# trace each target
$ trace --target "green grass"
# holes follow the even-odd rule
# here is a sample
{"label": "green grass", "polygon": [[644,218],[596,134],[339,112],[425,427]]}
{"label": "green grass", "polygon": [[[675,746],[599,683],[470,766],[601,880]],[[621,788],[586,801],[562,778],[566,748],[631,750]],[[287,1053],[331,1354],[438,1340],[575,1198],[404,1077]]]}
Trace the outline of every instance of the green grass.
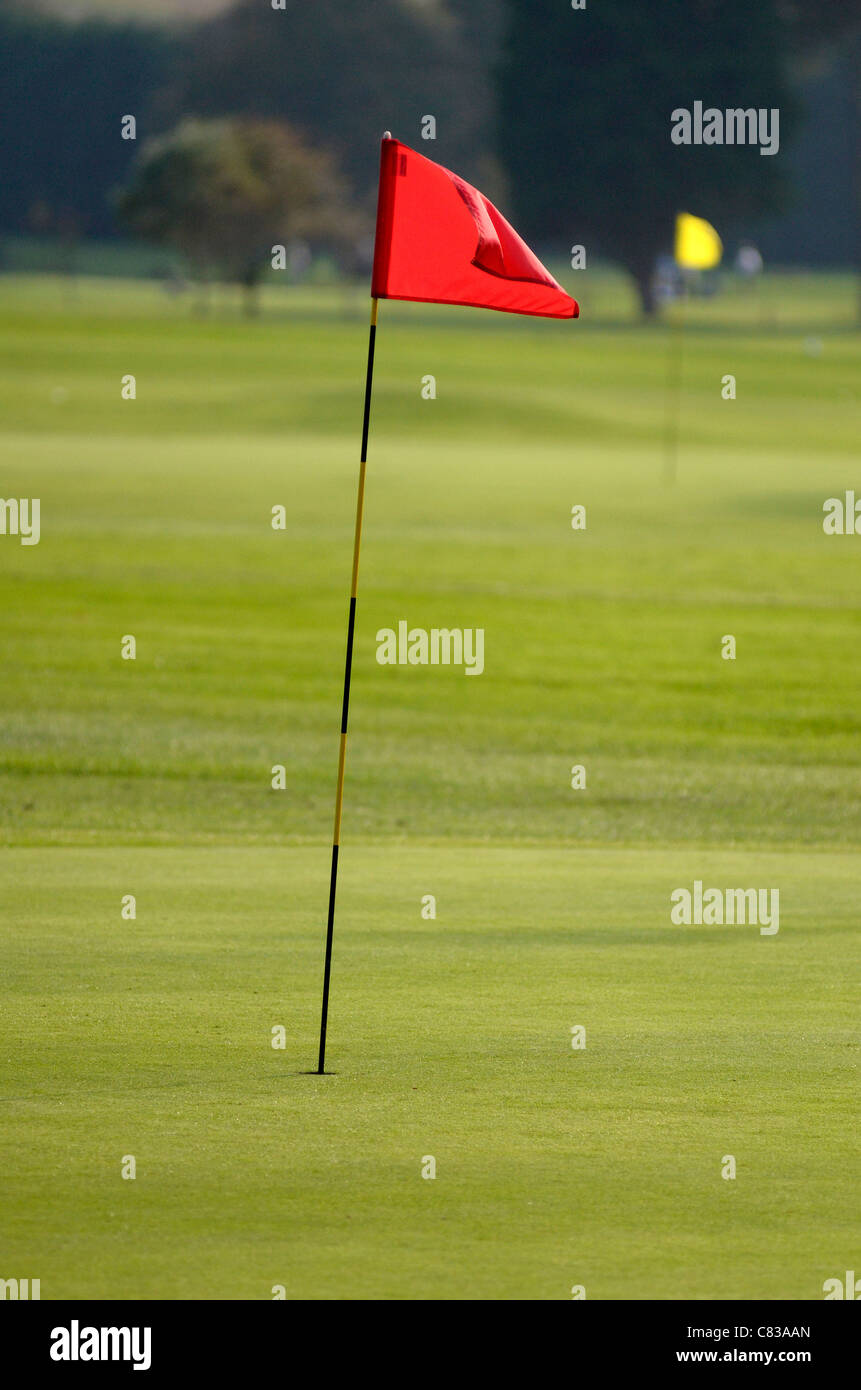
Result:
{"label": "green grass", "polygon": [[[632,326],[623,283],[590,271],[578,283],[585,316],[574,326],[384,303],[381,310],[356,645],[327,1079],[303,1074],[314,1065],[368,304],[352,289],[267,291],[260,321],[244,321],[231,291],[201,320],[153,284],[16,278],[0,282],[3,496],[41,497],[42,541],[34,548],[0,536],[0,922],[4,956],[0,1277],[41,1277],[43,1297],[267,1298],[277,1282],[294,1298],[566,1298],[576,1282],[593,1298],[820,1298],[823,1280],[858,1265],[853,1211],[851,982],[857,963],[859,781],[858,538],[823,535],[822,501],[861,484],[857,463],[860,347],[848,277],[770,276],[757,304],[735,292],[689,306],[676,487],[662,483],[666,357],[672,328]],[[378,666],[374,633],[405,618],[411,625],[485,628],[485,674]],[[780,888],[781,930],[670,926],[669,893],[693,882]],[[570,530],[572,504],[587,505],[588,530]],[[572,764],[587,766],[587,790],[570,790]],[[720,660],[723,634],[737,636],[737,661]],[[138,1158],[136,1182],[120,1179],[123,1154]],[[723,374],[737,376],[738,400],[721,400]],[[287,766],[287,790],[270,789],[273,764]],[[437,896],[437,920],[421,919],[422,894]],[[587,1049],[571,1051],[570,1027],[587,1027]],[[137,400],[120,400],[124,374],[136,374]],[[119,659],[126,633],[137,637],[137,661]],[[119,917],[125,893],[137,895],[136,921]],[[286,532],[268,525],[277,503],[287,507]],[[437,377],[437,400],[419,395],[425,373]],[[421,1180],[424,1154],[436,1156],[437,1180]],[[719,1176],[727,1153],[739,1164],[734,1183]],[[269,1046],[275,1024],[287,1028],[285,1051]]]}
{"label": "green grass", "polygon": [[[320,890],[328,872],[325,850],[23,851],[1,877],[14,935],[7,986],[14,1083],[3,1126],[27,1137],[14,1166],[15,1267],[42,1272],[42,1295],[263,1298],[280,1282],[292,1297],[565,1298],[577,1282],[594,1298],[815,1298],[832,1272],[855,1266],[850,1217],[853,1014],[836,989],[856,919],[858,869],[850,855],[758,855],[753,874],[780,887],[787,917],[777,938],[759,938],[755,928],[681,930],[668,926],[667,887],[702,873],[715,881],[744,882],[753,872],[750,855],[684,852],[413,849],[347,848],[344,857],[330,1078],[303,1076],[318,1015]],[[119,893],[138,890],[137,922],[119,922]],[[420,919],[423,893],[437,894],[437,920]],[[272,1024],[288,1027],[288,1050],[271,1049]],[[570,1049],[571,1024],[586,1026],[586,1050]],[[124,1155],[137,1157],[135,1183],[119,1178]],[[738,1160],[735,1183],[719,1176],[726,1153]],[[420,1179],[421,1159],[436,1157],[436,1181]]]}

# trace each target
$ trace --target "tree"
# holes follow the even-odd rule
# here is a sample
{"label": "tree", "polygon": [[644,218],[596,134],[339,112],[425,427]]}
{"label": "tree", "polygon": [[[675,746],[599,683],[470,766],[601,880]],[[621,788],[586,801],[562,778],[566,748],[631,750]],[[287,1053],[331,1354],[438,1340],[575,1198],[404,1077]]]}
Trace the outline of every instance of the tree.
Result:
{"label": "tree", "polygon": [[789,192],[779,156],[761,156],[756,146],[674,145],[670,137],[672,112],[701,100],[706,108],[779,108],[781,150],[791,128],[796,109],[784,70],[784,31],[772,0],[663,0],[657,5],[638,0],[605,0],[576,11],[564,0],[511,0],[511,19],[499,72],[501,150],[511,178],[517,211],[524,230],[536,240],[559,238],[620,261],[635,278],[645,314],[653,312],[652,275],[656,255],[671,247],[674,216],[681,208],[710,219],[724,232],[737,219],[779,209]]}
{"label": "tree", "polygon": [[146,143],[117,199],[118,214],[131,231],[143,239],[181,251],[200,276],[216,272],[245,286],[247,312],[255,311],[255,291],[272,246],[298,236],[336,241],[356,235],[357,218],[347,205],[344,185],[328,152],[313,149],[287,127],[269,121],[188,119],[169,133]]}
{"label": "tree", "polygon": [[163,86],[184,45],[185,38],[143,23],[89,22],[78,24],[59,21],[41,14],[19,13],[0,0],[0,128],[3,132],[3,176],[0,180],[0,229],[17,235],[28,232],[35,204],[49,208],[53,223],[73,220],[86,235],[103,237],[116,233],[106,194],[126,175],[136,144],[120,138],[122,115],[135,112],[141,137],[153,128],[153,92]]}
{"label": "tree", "polygon": [[804,64],[821,60],[823,53],[832,47],[848,53],[849,69],[852,76],[852,105],[850,123],[853,198],[852,221],[854,225],[855,262],[859,277],[858,319],[861,323],[861,0],[819,0],[812,6],[804,0],[777,0],[780,12],[788,27],[790,44],[799,63]]}
{"label": "tree", "polygon": [[[486,55],[487,35],[479,42],[441,0],[375,0],[371,3],[346,3],[342,0],[289,3],[284,11],[273,10],[268,0],[240,0],[229,9],[197,25],[175,81],[162,94],[167,107],[178,115],[190,111],[209,117],[239,114],[284,121],[330,148],[361,198],[371,207],[376,190],[380,138],[386,129],[491,191],[485,162],[492,145],[490,128],[492,93]],[[421,118],[428,113],[437,119],[437,139],[426,143],[421,138]]]}

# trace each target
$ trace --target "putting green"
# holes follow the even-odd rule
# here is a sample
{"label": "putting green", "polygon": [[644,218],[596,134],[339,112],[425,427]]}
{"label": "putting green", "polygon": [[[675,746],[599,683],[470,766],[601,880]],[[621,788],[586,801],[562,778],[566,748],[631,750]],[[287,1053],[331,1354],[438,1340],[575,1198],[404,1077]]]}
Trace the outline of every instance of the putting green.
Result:
{"label": "putting green", "polygon": [[[573,326],[382,305],[359,602],[329,1038],[331,1077],[307,1075],[315,1059],[368,303],[340,290],[270,294],[259,323],[242,322],[225,301],[204,321],[151,286],[82,282],[71,301],[47,278],[0,284],[0,345],[5,381],[2,496],[41,499],[40,544],[1,535],[0,921],[4,967],[2,1277],[41,1278],[42,1297],[270,1298],[277,1284],[292,1298],[568,1298],[576,1284],[591,1298],[822,1298],[822,1282],[855,1266],[851,980],[857,977],[859,794],[858,536],[824,536],[822,502],[857,487],[859,338],[844,330],[845,281],[773,277],[756,309],[731,297],[695,306],[687,329],[677,486],[662,485],[667,329],[626,327],[615,280],[594,275],[581,293],[585,317]],[[378,665],[375,633],[404,619],[412,626],[485,629],[485,671]],[[693,884],[780,890],[780,931],[670,924],[670,893]],[[121,400],[121,377],[132,373],[138,398]],[[720,396],[725,373],[737,377],[737,400]],[[586,506],[586,530],[570,528],[575,504]],[[720,658],[725,635],[736,636],[736,661]],[[586,789],[571,789],[572,766],[586,768]],[[425,375],[436,376],[437,399],[421,399]]]}

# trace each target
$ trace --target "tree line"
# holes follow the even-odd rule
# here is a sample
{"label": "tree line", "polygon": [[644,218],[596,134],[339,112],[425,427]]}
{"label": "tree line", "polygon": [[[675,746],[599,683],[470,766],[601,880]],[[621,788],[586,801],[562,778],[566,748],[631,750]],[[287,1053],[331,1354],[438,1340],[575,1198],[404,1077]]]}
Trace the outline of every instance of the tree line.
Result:
{"label": "tree line", "polygon": [[[782,150],[789,149],[806,116],[801,95],[817,63],[832,72],[835,53],[861,55],[861,0],[665,0],[605,0],[577,10],[562,0],[383,0],[362,7],[326,0],[276,11],[262,0],[243,0],[210,20],[176,26],[34,19],[14,0],[0,0],[0,120],[6,136],[5,177],[0,182],[0,230],[104,237],[127,231],[176,246],[197,265],[220,260],[223,272],[251,286],[271,241],[299,234],[347,247],[372,219],[379,137],[386,127],[458,171],[512,211],[515,221],[540,248],[581,243],[628,268],[650,310],[650,277],[656,254],[669,248],[673,218],[680,207],[698,212],[732,235],[793,206],[793,157],[763,158],[754,147],[696,145],[681,149],[670,141],[670,112],[703,99],[711,107],[779,108]],[[858,75],[844,83],[849,123],[821,133],[813,162],[829,167],[847,212],[827,242],[832,260],[858,245],[857,228],[859,89]],[[435,117],[437,140],[423,145],[419,132],[428,113]],[[121,120],[134,114],[137,140],[122,140]]]}

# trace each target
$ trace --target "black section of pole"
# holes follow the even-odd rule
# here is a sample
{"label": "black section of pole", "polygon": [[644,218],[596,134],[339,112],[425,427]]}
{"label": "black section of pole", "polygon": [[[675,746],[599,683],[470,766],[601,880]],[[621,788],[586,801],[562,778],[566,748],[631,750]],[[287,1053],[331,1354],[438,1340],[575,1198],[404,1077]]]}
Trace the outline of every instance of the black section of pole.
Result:
{"label": "black section of pole", "polygon": [[371,397],[375,348],[376,326],[376,301],[369,330],[369,338],[363,420],[361,455],[361,464],[366,463],[370,415]]}
{"label": "black section of pole", "polygon": [[351,675],[356,605],[356,596],[351,596],[349,609],[347,643],[344,684],[342,701],[341,734],[347,735]]}
{"label": "black section of pole", "polygon": [[318,1074],[324,1074],[328,1007],[335,906],[339,846],[335,844],[332,849],[327,932],[320,1036],[318,1064]]}
{"label": "black section of pole", "polygon": [[375,348],[377,302],[375,298],[372,303],[366,376],[359,481],[358,486],[351,586],[341,724],[341,731],[329,897],[318,1066],[318,1074],[324,1074],[326,1041],[339,849],[341,813],[342,807],[354,635],[359,561],[363,512],[365,479]]}

